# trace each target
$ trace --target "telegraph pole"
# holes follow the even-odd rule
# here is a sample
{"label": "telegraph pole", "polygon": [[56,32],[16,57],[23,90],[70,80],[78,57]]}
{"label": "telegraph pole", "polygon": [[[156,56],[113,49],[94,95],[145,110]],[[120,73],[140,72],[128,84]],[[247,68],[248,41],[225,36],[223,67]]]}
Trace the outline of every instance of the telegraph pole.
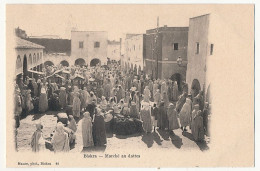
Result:
{"label": "telegraph pole", "polygon": [[156,62],[156,78],[157,80],[159,75],[158,72],[158,56],[157,49],[157,45],[159,34],[159,15],[157,18],[157,26],[155,36],[155,48]]}

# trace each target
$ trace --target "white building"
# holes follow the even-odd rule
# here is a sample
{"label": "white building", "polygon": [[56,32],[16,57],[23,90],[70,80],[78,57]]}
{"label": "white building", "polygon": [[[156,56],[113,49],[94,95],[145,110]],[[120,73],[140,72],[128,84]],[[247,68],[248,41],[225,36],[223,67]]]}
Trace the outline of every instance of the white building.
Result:
{"label": "white building", "polygon": [[128,35],[125,40],[125,45],[124,66],[128,69],[126,70],[132,69],[130,70],[135,70],[138,72],[144,68],[144,64],[145,48],[145,35],[143,34],[137,34],[133,35]]}
{"label": "white building", "polygon": [[29,75],[31,78],[33,75],[33,73],[38,73],[36,72],[42,71],[44,59],[43,58],[43,51],[44,47],[42,46],[23,39],[16,37],[15,41],[16,41],[15,51],[16,53],[16,64],[15,75],[18,76],[25,76]]}
{"label": "white building", "polygon": [[120,42],[118,41],[110,41],[108,40],[107,55],[107,56],[110,60],[114,60],[119,61],[120,59]]}
{"label": "white building", "polygon": [[107,44],[108,37],[108,33],[104,31],[72,31],[71,34],[71,57],[76,60],[75,61],[75,65],[86,65],[95,66],[96,64],[101,63],[101,65],[106,65],[107,63],[107,52],[108,42]]}

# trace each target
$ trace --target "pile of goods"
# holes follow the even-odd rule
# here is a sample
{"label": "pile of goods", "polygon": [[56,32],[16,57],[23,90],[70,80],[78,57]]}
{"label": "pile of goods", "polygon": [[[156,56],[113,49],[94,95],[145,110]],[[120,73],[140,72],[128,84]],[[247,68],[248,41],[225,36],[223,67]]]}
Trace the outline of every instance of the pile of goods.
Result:
{"label": "pile of goods", "polygon": [[113,126],[114,124],[114,130],[115,134],[120,135],[131,135],[137,133],[141,133],[143,130],[142,126],[142,122],[138,119],[134,118],[130,118],[129,116],[124,116],[120,114],[116,114],[114,117],[114,121]]}

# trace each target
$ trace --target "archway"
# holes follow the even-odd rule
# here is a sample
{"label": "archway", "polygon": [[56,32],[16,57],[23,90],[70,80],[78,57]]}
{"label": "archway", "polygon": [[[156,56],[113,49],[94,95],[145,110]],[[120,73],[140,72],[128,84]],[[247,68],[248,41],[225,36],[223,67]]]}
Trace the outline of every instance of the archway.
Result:
{"label": "archway", "polygon": [[39,63],[40,59],[39,53],[37,53],[37,65]]}
{"label": "archway", "polygon": [[29,66],[32,67],[33,65],[32,57],[30,53],[29,58]]}
{"label": "archway", "polygon": [[69,65],[68,61],[64,60],[59,63],[63,66],[64,66],[68,67]]}
{"label": "archway", "polygon": [[16,65],[16,69],[18,69],[22,67],[22,63],[20,55],[17,56]]}
{"label": "archway", "polygon": [[192,83],[191,89],[193,93],[193,95],[192,93],[193,97],[197,96],[201,89],[201,87],[199,81],[196,79],[194,79]]}
{"label": "archway", "polygon": [[[33,58],[33,64],[35,67],[36,63],[36,55],[34,53]],[[31,55],[31,54],[30,53],[30,55]]]}
{"label": "archway", "polygon": [[84,59],[80,58],[79,57],[76,61],[75,59],[75,66],[79,65],[80,66],[86,65],[86,63]]}
{"label": "archway", "polygon": [[48,61],[44,62],[44,64],[45,68],[47,66],[53,66],[54,64],[54,63],[50,61]]}
{"label": "archway", "polygon": [[178,86],[178,90],[181,91],[182,87],[182,79],[181,74],[177,73],[176,73],[172,75],[170,79],[173,81],[177,81]]}
{"label": "archway", "polygon": [[95,58],[91,60],[90,64],[91,68],[93,66],[95,66],[101,63],[101,61],[99,59]]}
{"label": "archway", "polygon": [[25,79],[28,74],[27,62],[27,58],[25,54],[24,56],[23,63],[23,80],[25,80]]}

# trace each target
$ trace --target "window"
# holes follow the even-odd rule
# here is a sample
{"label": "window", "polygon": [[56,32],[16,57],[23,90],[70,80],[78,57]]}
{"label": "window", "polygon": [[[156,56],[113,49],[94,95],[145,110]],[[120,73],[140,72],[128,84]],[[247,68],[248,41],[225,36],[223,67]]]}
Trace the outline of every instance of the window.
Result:
{"label": "window", "polygon": [[100,46],[100,42],[95,42],[94,44],[94,48],[99,48]]}
{"label": "window", "polygon": [[196,42],[196,54],[199,54],[200,47],[199,42]]}
{"label": "window", "polygon": [[135,50],[135,44],[133,47],[133,50]]}
{"label": "window", "polygon": [[211,44],[210,47],[210,55],[213,55],[214,44]]}
{"label": "window", "polygon": [[81,41],[79,43],[79,48],[83,48],[84,47],[84,43],[85,42]]}
{"label": "window", "polygon": [[174,50],[178,50],[178,43],[174,43],[173,46]]}

